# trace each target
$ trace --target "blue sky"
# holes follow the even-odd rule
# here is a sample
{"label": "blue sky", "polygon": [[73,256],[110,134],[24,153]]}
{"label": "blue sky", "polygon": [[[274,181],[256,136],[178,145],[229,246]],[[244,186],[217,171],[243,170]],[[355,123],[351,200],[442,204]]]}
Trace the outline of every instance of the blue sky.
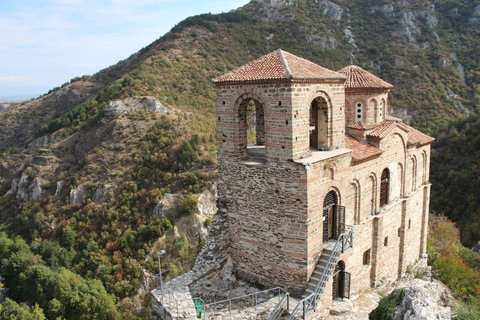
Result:
{"label": "blue sky", "polygon": [[0,98],[13,97],[36,97],[55,87],[59,86],[77,76],[94,73],[128,57],[157,39],[186,17],[202,13],[217,13],[230,11],[246,4],[250,0],[91,0],[0,0]]}

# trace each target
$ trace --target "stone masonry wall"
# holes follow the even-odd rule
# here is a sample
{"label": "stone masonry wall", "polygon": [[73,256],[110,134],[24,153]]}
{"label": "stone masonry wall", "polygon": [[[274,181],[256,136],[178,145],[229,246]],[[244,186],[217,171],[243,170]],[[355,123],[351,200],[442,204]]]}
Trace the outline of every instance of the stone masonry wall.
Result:
{"label": "stone masonry wall", "polygon": [[[355,225],[354,248],[340,257],[345,263],[347,272],[351,273],[351,293],[373,286],[385,278],[395,279],[404,274],[407,268],[425,253],[428,219],[430,146],[417,147],[407,144],[409,131],[397,126],[383,139],[372,142],[383,151],[381,155],[364,162],[353,163],[350,151],[345,148],[345,90],[341,83],[273,83],[264,83],[217,86],[217,94],[218,190],[219,200],[225,204],[229,223],[230,251],[234,266],[242,277],[256,279],[266,285],[279,285],[296,294],[304,289],[323,249],[323,202],[327,192],[336,191],[338,204],[346,207],[346,223]],[[248,158],[243,109],[249,99],[254,99],[263,106],[265,118],[265,157]],[[327,102],[329,151],[324,151],[321,156],[309,148],[309,123],[311,102],[318,96]],[[365,98],[366,123],[374,123],[378,112],[379,101],[387,101],[387,92],[377,92]],[[388,203],[380,207],[380,193],[382,170],[389,169]],[[358,97],[348,96],[347,107]],[[364,261],[364,252],[369,252],[368,261]],[[331,301],[331,293],[321,298]]]}
{"label": "stone masonry wall", "polygon": [[305,269],[307,253],[305,244],[307,240],[306,223],[306,192],[305,183],[301,183],[302,177],[301,167],[292,163],[268,162],[262,167],[251,166],[235,161],[230,161],[225,157],[219,157],[219,176],[218,189],[220,201],[224,201],[228,214],[231,244],[230,254],[234,264],[240,275],[248,279],[256,279],[266,285],[280,285],[289,290],[298,290],[299,285],[306,284],[306,276]]}

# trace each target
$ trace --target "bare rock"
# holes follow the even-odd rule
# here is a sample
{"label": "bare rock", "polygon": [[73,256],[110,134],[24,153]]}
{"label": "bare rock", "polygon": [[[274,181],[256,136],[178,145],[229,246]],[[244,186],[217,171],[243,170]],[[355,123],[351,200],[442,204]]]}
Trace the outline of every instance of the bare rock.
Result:
{"label": "bare rock", "polygon": [[109,199],[109,192],[114,189],[113,188],[111,184],[103,184],[105,185],[101,185],[95,192],[91,200],[98,204],[100,204],[108,201]]}
{"label": "bare rock", "polygon": [[12,181],[11,185],[11,189],[7,191],[6,195],[16,195],[18,189],[18,185],[20,181],[20,179],[18,178],[13,178]]}
{"label": "bare rock", "polygon": [[152,210],[152,217],[155,218],[165,217],[168,213],[168,212],[174,208],[175,208],[177,202],[177,198],[174,194],[170,194],[166,193],[163,197]]}
{"label": "bare rock", "polygon": [[425,20],[425,24],[430,28],[436,28],[438,24],[438,22],[437,18],[433,15],[432,14],[430,10],[414,10],[413,13],[415,17],[424,19]]}
{"label": "bare rock", "polygon": [[61,193],[64,185],[64,181],[57,181],[56,186],[55,196],[59,196]]}
{"label": "bare rock", "polygon": [[413,36],[421,34],[420,28],[415,24],[414,20],[416,20],[414,15],[411,11],[405,12],[407,11],[401,11],[399,12],[400,22],[397,31],[398,34],[406,37],[409,41],[410,43],[415,42],[415,37]]}
{"label": "bare rock", "polygon": [[0,104],[0,113],[7,111],[10,107],[10,104]]}
{"label": "bare rock", "polygon": [[28,191],[29,180],[27,174],[24,172],[21,177],[18,184],[16,196],[17,199],[25,202],[29,200]]}
{"label": "bare rock", "polygon": [[72,189],[70,192],[70,204],[76,204],[82,202],[85,198],[88,193],[87,189],[85,185],[81,185],[76,188],[77,189]]}
{"label": "bare rock", "polygon": [[381,14],[386,18],[391,18],[395,17],[393,6],[388,4],[386,4],[382,6],[376,6],[370,9],[368,13],[372,14],[377,12]]}
{"label": "bare rock", "polygon": [[437,66],[443,68],[449,66],[453,65],[452,64],[452,61],[450,59],[446,58],[439,58],[437,62]]}
{"label": "bare rock", "polygon": [[451,309],[448,307],[443,307],[438,304],[439,297],[443,296],[444,290],[442,285],[416,279],[411,287],[405,290],[405,294],[403,300],[397,308],[393,315],[393,320],[417,320],[440,319],[451,319]]}
{"label": "bare rock", "polygon": [[473,26],[476,26],[480,24],[480,4],[476,6],[474,10],[471,18],[469,18],[468,23]]}
{"label": "bare rock", "polygon": [[11,189],[5,195],[14,195],[18,200],[26,202],[30,200],[41,201],[46,197],[43,190],[41,185],[45,183],[45,181],[38,177],[34,178],[31,182],[27,174],[24,172],[20,178],[15,178],[12,180]]}
{"label": "bare rock", "polygon": [[352,310],[354,306],[353,302],[349,299],[348,299],[342,298],[344,299],[337,299],[333,300],[333,301],[330,308],[330,314],[335,315],[339,315],[343,313],[347,313],[351,311]]}
{"label": "bare rock", "polygon": [[166,113],[171,110],[163,106],[161,102],[151,97],[134,97],[119,101],[113,101],[105,106],[105,116],[110,118],[118,116],[122,114],[131,113],[135,113],[143,111],[149,112],[160,113]]}
{"label": "bare rock", "polygon": [[338,41],[332,36],[327,34],[323,34],[321,35],[307,35],[304,39],[308,42],[306,43],[311,43],[318,47],[322,49],[334,49],[338,47]]}
{"label": "bare rock", "polygon": [[50,134],[48,134],[44,136],[38,138],[28,144],[28,147],[49,148],[50,145],[55,143],[61,140],[61,134],[60,136],[61,130],[60,130]]}
{"label": "bare rock", "polygon": [[324,0],[319,2],[320,8],[321,9],[323,14],[328,16],[334,20],[339,21],[340,21],[342,16],[343,10],[341,7],[336,4],[329,1]]}
{"label": "bare rock", "polygon": [[29,200],[34,200],[38,202],[39,201],[43,200],[45,196],[42,187],[42,185],[44,181],[38,177],[32,181],[28,188],[28,194]]}

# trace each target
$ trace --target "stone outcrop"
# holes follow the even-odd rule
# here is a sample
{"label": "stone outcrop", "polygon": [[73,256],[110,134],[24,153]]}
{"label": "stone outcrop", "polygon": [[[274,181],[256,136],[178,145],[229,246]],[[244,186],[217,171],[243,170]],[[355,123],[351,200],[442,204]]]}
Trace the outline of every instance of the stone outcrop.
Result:
{"label": "stone outcrop", "polygon": [[134,97],[119,101],[113,101],[105,106],[105,116],[110,118],[118,116],[122,114],[142,112],[143,111],[157,113],[166,113],[171,110],[165,107],[161,102],[151,97]]}
{"label": "stone outcrop", "polygon": [[60,130],[50,134],[48,134],[44,136],[38,138],[28,144],[28,147],[30,147],[49,148],[50,145],[55,143],[61,140],[60,134],[62,130]]}
{"label": "stone outcrop", "polygon": [[468,23],[473,26],[478,26],[480,23],[480,4],[478,5],[477,5],[473,11],[472,16],[473,17],[469,18]]}
{"label": "stone outcrop", "polygon": [[415,36],[421,34],[421,31],[417,24],[420,18],[430,30],[437,40],[440,40],[434,30],[438,25],[438,19],[431,13],[435,11],[435,6],[428,6],[427,10],[399,11],[395,13],[393,5],[388,4],[384,4],[386,5],[372,7],[369,11],[370,14],[378,13],[387,18],[399,18],[399,23],[397,27],[397,34],[404,36],[412,43],[415,42]]}
{"label": "stone outcrop", "polygon": [[59,196],[61,194],[63,187],[65,183],[64,181],[57,181],[56,186],[55,196]]}
{"label": "stone outcrop", "polygon": [[393,315],[393,320],[418,320],[441,319],[451,319],[451,311],[449,307],[443,307],[438,304],[438,301],[445,295],[443,286],[438,282],[431,282],[423,281],[419,279],[415,279],[412,286],[405,290],[404,298]]}
{"label": "stone outcrop", "polygon": [[0,104],[0,113],[7,111],[10,107],[10,104]]}
{"label": "stone outcrop", "polygon": [[11,185],[11,189],[5,195],[14,195],[18,200],[26,202],[30,200],[40,201],[44,199],[45,195],[41,185],[45,183],[41,178],[35,177],[31,182],[25,171],[20,178],[13,178]]}
{"label": "stone outcrop", "polygon": [[167,213],[175,207],[177,200],[177,196],[173,194],[166,193],[163,197],[152,210],[152,216],[154,219],[157,218],[165,217]]}
{"label": "stone outcrop", "polygon": [[340,21],[342,16],[343,10],[341,7],[336,4],[329,1],[324,0],[319,2],[320,9],[321,9],[323,14],[333,19],[333,20]]}
{"label": "stone outcrop", "polygon": [[452,61],[450,59],[446,58],[441,58],[437,60],[437,66],[443,68],[449,66],[453,65],[452,64]]}
{"label": "stone outcrop", "polygon": [[92,198],[92,201],[98,204],[100,204],[106,202],[110,199],[109,196],[109,192],[113,190],[114,189],[112,185],[110,184],[103,184],[105,185],[101,185],[95,192]]}
{"label": "stone outcrop", "polygon": [[85,185],[81,185],[76,188],[77,189],[72,189],[70,192],[69,204],[76,204],[82,202],[85,198],[88,193],[87,189]]}

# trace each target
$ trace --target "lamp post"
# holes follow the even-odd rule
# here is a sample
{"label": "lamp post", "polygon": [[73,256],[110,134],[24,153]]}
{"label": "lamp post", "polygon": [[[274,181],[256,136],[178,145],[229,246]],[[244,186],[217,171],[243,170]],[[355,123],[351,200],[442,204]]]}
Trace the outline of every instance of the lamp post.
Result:
{"label": "lamp post", "polygon": [[166,251],[165,250],[161,250],[156,254],[158,254],[159,272],[160,283],[161,289],[161,301],[163,308],[165,308],[164,301],[163,281],[162,279],[161,262],[160,256],[166,253]]}

